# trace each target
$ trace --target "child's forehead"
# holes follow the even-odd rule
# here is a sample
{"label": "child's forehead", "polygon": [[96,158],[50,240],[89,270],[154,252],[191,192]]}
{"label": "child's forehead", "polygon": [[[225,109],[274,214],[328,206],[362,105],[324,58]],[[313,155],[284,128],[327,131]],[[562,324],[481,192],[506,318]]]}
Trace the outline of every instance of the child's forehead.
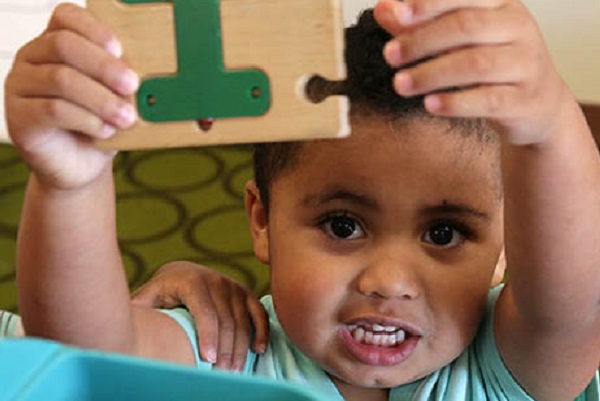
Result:
{"label": "child's forehead", "polygon": [[453,182],[458,183],[471,180],[480,182],[482,187],[486,187],[501,195],[499,152],[497,144],[483,141],[475,135],[455,127],[447,120],[426,118],[394,119],[372,116],[362,116],[354,119],[350,138],[307,142],[300,147],[297,162],[293,168],[298,176],[303,176],[314,185],[326,180],[347,181],[393,180],[402,175],[429,182],[434,186],[441,182]]}
{"label": "child's forehead", "polygon": [[433,149],[437,152],[445,153],[447,157],[454,153],[457,157],[476,157],[480,156],[493,157],[499,156],[499,148],[497,140],[489,139],[494,137],[491,132],[486,132],[481,129],[477,130],[471,126],[447,119],[424,116],[415,116],[400,118],[376,115],[358,115],[351,118],[352,131],[350,137],[339,139],[314,141],[306,143],[302,148],[314,152],[331,152],[332,147],[374,156],[372,152],[387,149],[391,151],[402,148],[408,148],[413,152],[425,152]]}

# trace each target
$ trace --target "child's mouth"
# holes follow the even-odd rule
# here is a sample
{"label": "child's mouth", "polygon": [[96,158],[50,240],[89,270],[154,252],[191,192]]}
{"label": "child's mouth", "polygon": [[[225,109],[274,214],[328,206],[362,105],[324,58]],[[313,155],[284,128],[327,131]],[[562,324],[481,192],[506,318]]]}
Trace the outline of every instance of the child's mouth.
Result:
{"label": "child's mouth", "polygon": [[347,351],[359,362],[374,366],[387,366],[396,365],[407,359],[415,349],[421,337],[397,326],[361,322],[361,323],[345,325],[340,332],[340,337]]}

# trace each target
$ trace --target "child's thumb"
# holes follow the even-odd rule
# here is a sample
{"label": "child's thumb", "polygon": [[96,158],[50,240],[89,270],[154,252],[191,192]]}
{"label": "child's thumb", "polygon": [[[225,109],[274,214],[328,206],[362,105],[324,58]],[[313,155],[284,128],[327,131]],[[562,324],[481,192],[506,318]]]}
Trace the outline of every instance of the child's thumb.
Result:
{"label": "child's thumb", "polygon": [[140,287],[131,294],[131,302],[136,305],[154,308],[164,307],[164,303],[160,296],[160,290],[153,286],[143,285]]}

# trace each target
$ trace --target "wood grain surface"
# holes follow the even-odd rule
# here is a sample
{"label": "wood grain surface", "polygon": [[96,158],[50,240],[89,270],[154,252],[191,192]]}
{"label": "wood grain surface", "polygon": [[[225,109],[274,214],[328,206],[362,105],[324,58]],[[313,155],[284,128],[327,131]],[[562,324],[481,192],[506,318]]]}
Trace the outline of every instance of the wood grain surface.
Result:
{"label": "wood grain surface", "polygon": [[[331,97],[318,104],[310,102],[304,94],[304,85],[314,74],[330,80],[345,79],[344,46],[344,30],[340,0],[222,0],[220,5],[224,65],[228,69],[258,68],[269,76],[271,91],[271,105],[266,114],[258,117],[233,118],[216,120],[209,131],[201,130],[196,121],[153,123],[141,120],[131,129],[119,132],[112,138],[98,142],[98,146],[105,149],[132,149],[188,146],[341,137],[349,134],[348,112],[349,106],[346,98],[339,96]],[[172,3],[125,4],[117,0],[88,0],[88,8],[114,29],[123,44],[124,58],[141,77],[176,74],[177,69],[173,9]]]}

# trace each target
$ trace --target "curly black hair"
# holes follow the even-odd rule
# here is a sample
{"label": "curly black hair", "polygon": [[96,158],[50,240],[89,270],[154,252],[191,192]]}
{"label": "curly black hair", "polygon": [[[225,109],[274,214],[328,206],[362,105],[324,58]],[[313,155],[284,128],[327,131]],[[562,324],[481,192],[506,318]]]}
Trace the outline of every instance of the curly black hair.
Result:
{"label": "curly black hair", "polygon": [[[405,97],[398,95],[394,90],[392,83],[397,70],[389,66],[383,58],[383,47],[393,37],[374,20],[373,9],[367,9],[361,13],[356,24],[345,29],[346,46],[345,51],[345,59],[347,67],[347,78],[343,81],[328,81],[321,78],[312,80],[307,89],[307,96],[317,102],[331,95],[343,95],[348,97],[350,104],[350,115],[355,116],[375,115],[395,119],[421,117],[433,119],[424,108],[423,96]],[[295,165],[302,142],[273,142],[255,144],[253,162],[255,182],[259,190],[262,202],[268,215],[270,184],[285,170]],[[485,121],[474,119],[448,119],[451,128],[462,128],[457,131],[465,134],[476,133],[487,142],[491,139],[489,126]]]}
{"label": "curly black hair", "polygon": [[355,114],[368,113],[375,113],[379,115],[404,116],[425,114],[422,96],[408,97],[399,96],[394,90],[392,83],[394,75],[397,71],[389,66],[383,58],[383,47],[392,37],[374,19],[372,9],[362,12],[356,24],[346,29],[345,34],[346,41],[345,58],[348,73],[343,85],[344,89],[342,93],[349,98],[352,110]]}

